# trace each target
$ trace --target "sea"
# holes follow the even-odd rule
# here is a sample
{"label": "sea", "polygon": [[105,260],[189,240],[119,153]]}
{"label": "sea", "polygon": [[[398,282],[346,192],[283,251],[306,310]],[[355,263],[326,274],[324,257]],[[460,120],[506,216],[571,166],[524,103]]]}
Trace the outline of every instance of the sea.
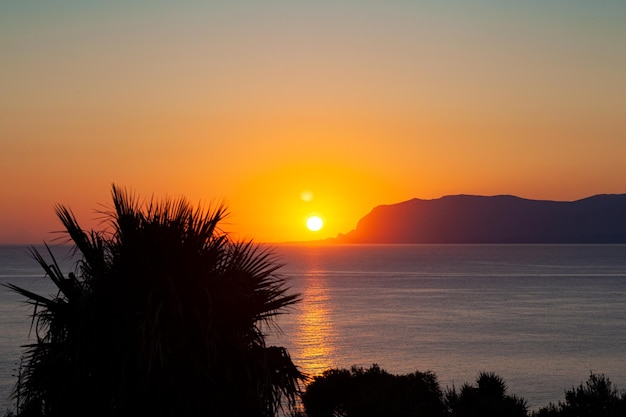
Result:
{"label": "sea", "polygon": [[[604,374],[620,389],[626,389],[626,245],[610,244],[376,245],[337,245],[281,244],[270,246],[282,265],[278,272],[285,277],[290,293],[299,293],[302,300],[277,317],[275,326],[265,327],[268,344],[286,347],[297,366],[312,377],[332,368],[370,367],[373,363],[393,374],[431,371],[435,373],[443,390],[474,382],[481,371],[494,372],[505,380],[509,393],[525,399],[531,410],[564,400],[565,391],[585,382],[591,373]],[[15,382],[23,345],[34,339],[29,333],[32,309],[21,297],[0,286],[0,414],[14,406],[9,394]],[[54,290],[24,246],[0,246],[0,282],[16,284],[43,294],[55,294]],[[54,251],[64,271],[73,270],[76,259],[71,258],[67,247],[55,247]]]}

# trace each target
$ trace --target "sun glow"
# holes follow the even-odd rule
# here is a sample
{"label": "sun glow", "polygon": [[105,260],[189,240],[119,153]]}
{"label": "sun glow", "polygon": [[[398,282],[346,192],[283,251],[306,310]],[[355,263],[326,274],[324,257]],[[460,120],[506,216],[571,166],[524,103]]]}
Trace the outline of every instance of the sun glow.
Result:
{"label": "sun glow", "polygon": [[306,202],[309,202],[313,200],[313,194],[311,191],[307,190],[301,192],[301,199]]}
{"label": "sun glow", "polygon": [[323,226],[323,220],[318,216],[311,216],[307,219],[306,223],[306,227],[311,231],[319,231]]}

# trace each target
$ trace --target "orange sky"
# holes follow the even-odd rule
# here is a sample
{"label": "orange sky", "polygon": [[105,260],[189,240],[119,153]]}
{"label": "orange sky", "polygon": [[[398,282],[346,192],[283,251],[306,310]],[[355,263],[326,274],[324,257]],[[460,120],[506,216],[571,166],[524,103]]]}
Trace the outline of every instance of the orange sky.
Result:
{"label": "orange sky", "polygon": [[[600,193],[626,193],[626,3],[617,1],[483,2],[332,1],[194,2],[5,2],[0,6],[0,243],[34,243],[52,239],[59,225],[54,216],[54,204],[61,203],[71,207],[86,226],[97,226],[95,210],[108,203],[111,183],[128,187],[145,196],[187,196],[192,202],[226,202],[232,215],[226,228],[241,237],[273,242],[325,238],[348,232],[376,205],[453,194],[514,194],[526,198],[572,200]],[[306,216],[316,213],[326,221],[324,229],[314,233],[305,229]],[[302,200],[302,192],[309,192],[310,201]]]}

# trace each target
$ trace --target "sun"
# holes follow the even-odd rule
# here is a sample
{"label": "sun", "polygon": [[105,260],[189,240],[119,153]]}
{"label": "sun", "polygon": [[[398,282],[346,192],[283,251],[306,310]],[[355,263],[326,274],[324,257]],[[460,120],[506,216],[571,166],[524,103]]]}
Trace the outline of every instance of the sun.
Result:
{"label": "sun", "polygon": [[311,231],[319,231],[323,226],[323,219],[318,216],[311,216],[307,219],[306,224],[307,228]]}

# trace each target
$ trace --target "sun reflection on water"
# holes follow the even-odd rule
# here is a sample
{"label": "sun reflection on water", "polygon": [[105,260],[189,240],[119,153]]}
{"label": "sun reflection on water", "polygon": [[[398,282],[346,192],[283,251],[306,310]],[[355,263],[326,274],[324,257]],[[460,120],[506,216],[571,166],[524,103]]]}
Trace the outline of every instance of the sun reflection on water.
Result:
{"label": "sun reflection on water", "polygon": [[295,319],[296,325],[295,331],[297,343],[293,352],[298,364],[304,372],[311,376],[319,375],[324,371],[334,366],[333,360],[335,349],[335,335],[332,316],[330,297],[326,283],[326,276],[311,272],[306,275],[302,296],[303,300],[300,305]]}

